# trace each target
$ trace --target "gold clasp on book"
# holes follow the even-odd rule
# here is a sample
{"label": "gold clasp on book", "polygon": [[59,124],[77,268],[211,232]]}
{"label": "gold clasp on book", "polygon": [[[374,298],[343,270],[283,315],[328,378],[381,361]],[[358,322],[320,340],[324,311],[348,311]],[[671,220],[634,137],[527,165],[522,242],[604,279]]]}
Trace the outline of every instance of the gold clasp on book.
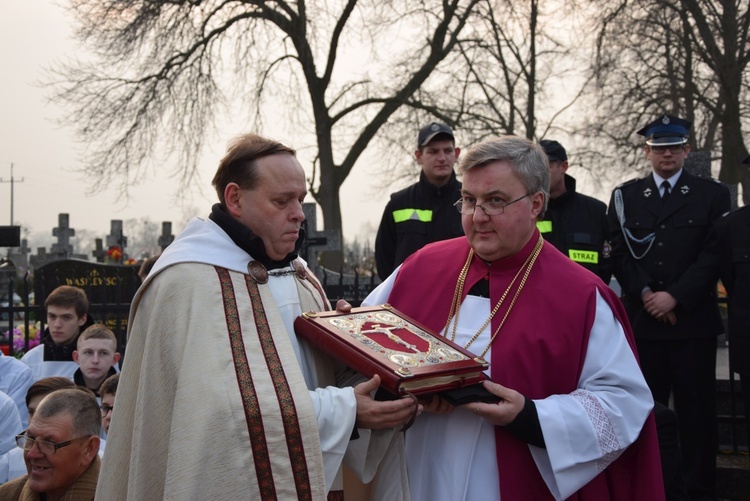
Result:
{"label": "gold clasp on book", "polygon": [[489,367],[489,363],[482,357],[476,357],[475,356],[474,361],[482,365],[486,368],[487,367]]}
{"label": "gold clasp on book", "polygon": [[407,368],[405,367],[401,367],[396,371],[399,375],[408,377],[412,376],[412,375],[411,371]]}
{"label": "gold clasp on book", "polygon": [[311,311],[303,313],[302,316],[306,318],[315,318],[318,316],[317,312],[311,310]]}

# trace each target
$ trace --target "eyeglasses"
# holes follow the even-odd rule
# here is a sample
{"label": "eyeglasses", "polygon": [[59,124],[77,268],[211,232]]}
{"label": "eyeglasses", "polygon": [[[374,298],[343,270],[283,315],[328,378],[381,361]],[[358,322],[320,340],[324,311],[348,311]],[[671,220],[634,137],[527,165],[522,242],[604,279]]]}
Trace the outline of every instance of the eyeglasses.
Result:
{"label": "eyeglasses", "polygon": [[89,438],[87,437],[80,437],[63,442],[56,442],[48,440],[44,440],[28,436],[25,431],[15,437],[17,446],[27,451],[32,449],[35,443],[39,450],[39,452],[45,455],[54,455],[58,449],[65,447],[82,438]]}
{"label": "eyeglasses", "polygon": [[469,215],[474,214],[477,207],[481,208],[486,215],[490,216],[499,215],[504,213],[505,208],[531,195],[531,192],[524,195],[507,203],[492,201],[488,201],[481,204],[476,204],[476,201],[472,201],[460,199],[453,206],[462,214]]}
{"label": "eyeglasses", "polygon": [[102,404],[104,405],[100,405],[100,408],[102,417],[105,417],[108,413],[113,411],[114,407],[106,404]]}
{"label": "eyeglasses", "polygon": [[654,145],[650,146],[651,152],[658,154],[664,154],[668,150],[673,154],[679,154],[685,150],[685,144],[679,144],[677,145]]}

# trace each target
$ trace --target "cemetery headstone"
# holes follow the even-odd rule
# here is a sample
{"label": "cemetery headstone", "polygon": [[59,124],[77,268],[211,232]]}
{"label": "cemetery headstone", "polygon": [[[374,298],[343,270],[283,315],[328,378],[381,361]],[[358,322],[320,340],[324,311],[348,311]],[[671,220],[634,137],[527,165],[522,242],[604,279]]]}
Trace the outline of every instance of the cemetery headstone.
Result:
{"label": "cemetery headstone", "polygon": [[48,262],[52,260],[46,252],[46,247],[38,247],[36,255],[30,256],[30,261],[32,268],[36,269],[42,266]]}
{"label": "cemetery headstone", "polygon": [[21,239],[21,245],[10,249],[8,255],[9,259],[13,262],[17,269],[25,272],[28,268],[29,261],[28,257],[30,252],[27,239]]}
{"label": "cemetery headstone", "polygon": [[51,247],[51,254],[59,259],[71,258],[73,254],[73,247],[70,241],[71,237],[75,236],[75,230],[69,226],[69,214],[60,213],[58,216],[58,227],[52,229],[53,236],[57,237],[57,242],[53,243]]}
{"label": "cemetery headstone", "polygon": [[338,230],[317,230],[317,224],[316,203],[302,203],[303,211],[305,215],[305,220],[302,224],[306,234],[306,237],[300,250],[300,256],[305,260],[312,271],[318,275],[319,264],[319,260],[318,256],[322,253],[328,251],[339,251],[341,247],[341,232]]}
{"label": "cemetery headstone", "polygon": [[96,261],[100,263],[105,262],[106,255],[106,251],[103,247],[103,240],[100,238],[95,238],[95,248],[92,252],[92,256],[95,257]]}
{"label": "cemetery headstone", "polygon": [[690,173],[699,177],[708,178],[712,177],[711,174],[711,163],[710,152],[706,151],[694,151],[689,154],[685,162],[684,167]]}
{"label": "cemetery headstone", "polygon": [[[123,234],[123,224],[122,220],[111,220],[111,225],[110,234],[106,236],[106,244],[110,252],[109,252],[111,260],[115,262],[121,262],[124,258],[127,245],[127,238]],[[117,255],[117,251],[113,248],[119,248],[119,255]]]}
{"label": "cemetery headstone", "polygon": [[172,233],[172,222],[162,222],[162,233],[158,239],[158,244],[162,251],[169,245],[173,242],[175,237]]}

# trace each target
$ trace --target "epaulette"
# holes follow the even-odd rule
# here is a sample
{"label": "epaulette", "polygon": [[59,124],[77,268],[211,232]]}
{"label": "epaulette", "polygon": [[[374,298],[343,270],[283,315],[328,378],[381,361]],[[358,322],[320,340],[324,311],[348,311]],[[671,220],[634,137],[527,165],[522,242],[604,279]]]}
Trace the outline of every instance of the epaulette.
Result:
{"label": "epaulette", "polygon": [[642,178],[634,178],[620,184],[615,187],[615,189],[620,189],[626,186],[628,186],[637,182]]}

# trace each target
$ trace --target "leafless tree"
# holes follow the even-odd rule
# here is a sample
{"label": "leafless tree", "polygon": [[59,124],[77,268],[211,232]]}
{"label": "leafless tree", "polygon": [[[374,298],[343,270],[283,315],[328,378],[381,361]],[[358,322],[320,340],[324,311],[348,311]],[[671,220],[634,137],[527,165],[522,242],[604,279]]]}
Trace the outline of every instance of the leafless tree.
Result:
{"label": "leafless tree", "polygon": [[[734,185],[742,179],[747,200],[750,195],[750,181],[739,165],[748,152],[742,132],[750,116],[750,97],[747,68],[750,57],[748,34],[750,23],[750,3],[746,0],[623,0],[606,4],[601,17],[597,47],[597,57],[592,66],[597,85],[596,98],[589,121],[589,135],[609,138],[619,156],[618,163],[634,165],[639,155],[634,132],[659,113],[668,112],[682,116],[694,123],[691,148],[709,151],[721,162],[720,180]],[[628,154],[630,162],[622,162],[623,152]]]}
{"label": "leafless tree", "polygon": [[537,0],[525,2],[500,2],[493,0],[483,0],[473,12],[472,30],[464,35],[459,45],[461,63],[456,73],[457,87],[456,97],[457,120],[470,137],[477,139],[504,134],[519,134],[531,139],[540,139],[549,131],[561,113],[577,100],[584,87],[580,74],[576,75],[575,32],[577,6],[575,1],[541,2]]}
{"label": "leafless tree", "polygon": [[[95,52],[94,61],[74,61],[58,69],[57,96],[70,104],[73,111],[69,118],[89,152],[84,165],[96,188],[116,182],[124,196],[131,184],[141,182],[160,159],[173,158],[173,172],[184,188],[195,180],[198,156],[215,129],[216,120],[238,115],[232,104],[245,102],[256,126],[261,130],[267,109],[277,112],[273,120],[287,122],[290,130],[297,132],[297,148],[314,148],[314,172],[309,181],[311,194],[321,206],[326,229],[342,228],[339,189],[381,127],[415,94],[454,47],[477,0],[393,0],[299,0],[295,2],[252,0],[70,0],[79,25],[76,36]],[[303,144],[305,138],[314,137],[314,145]]]}
{"label": "leafless tree", "polygon": [[516,134],[537,140],[550,135],[557,136],[573,129],[567,122],[574,119],[571,113],[563,117],[581,97],[586,87],[585,75],[581,69],[589,63],[581,49],[581,39],[590,34],[581,32],[580,25],[584,23],[586,11],[574,0],[512,2],[507,0],[480,0],[472,13],[469,24],[462,34],[456,48],[436,70],[425,84],[398,113],[399,118],[386,127],[380,140],[388,141],[390,156],[384,164],[394,172],[388,179],[416,176],[418,169],[400,169],[394,157],[407,158],[414,149],[414,138],[418,127],[432,120],[440,120],[456,128],[458,145],[463,146],[497,135]]}

